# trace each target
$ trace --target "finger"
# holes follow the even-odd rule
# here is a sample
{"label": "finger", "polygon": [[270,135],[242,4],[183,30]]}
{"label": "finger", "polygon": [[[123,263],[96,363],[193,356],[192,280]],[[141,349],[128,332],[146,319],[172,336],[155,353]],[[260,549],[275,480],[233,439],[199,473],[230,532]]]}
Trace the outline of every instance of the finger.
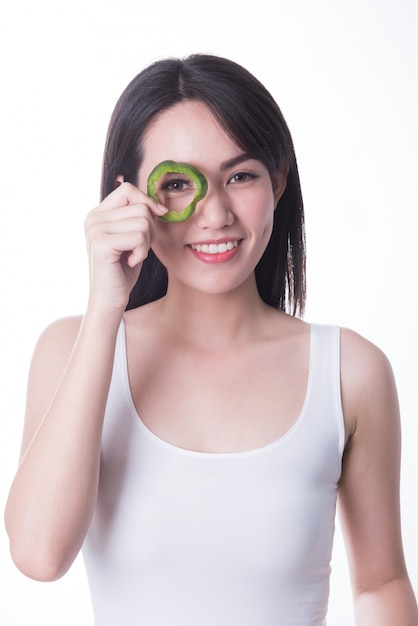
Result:
{"label": "finger", "polygon": [[103,262],[112,264],[124,261],[134,255],[130,262],[132,266],[145,259],[148,255],[151,244],[151,234],[148,230],[140,232],[124,232],[115,234],[103,233],[96,233],[89,243],[89,248],[93,258],[97,259],[99,263]]}
{"label": "finger", "polygon": [[[86,221],[86,235],[87,241],[91,244],[96,240],[106,240],[114,251],[118,249],[122,252],[132,251],[138,248],[139,254],[143,259],[144,253],[142,248],[147,247],[146,254],[148,254],[148,250],[154,237],[155,225],[150,213],[144,206],[136,207],[130,205],[110,212],[100,213],[90,216]],[[125,237],[124,244],[120,247],[121,236]]]}
{"label": "finger", "polygon": [[97,208],[101,207],[104,210],[111,210],[122,206],[143,204],[149,208],[151,212],[158,216],[164,215],[168,210],[168,209],[143,192],[137,187],[130,183],[124,182],[119,185],[119,187],[109,194]]}
{"label": "finger", "polygon": [[120,207],[116,207],[111,210],[100,205],[88,213],[84,223],[85,234],[89,238],[94,233],[101,230],[111,232],[121,232],[126,228],[135,230],[144,227],[153,228],[154,222],[152,218],[155,214],[150,211],[149,207],[143,204],[137,205],[130,204]]}
{"label": "finger", "polygon": [[126,249],[124,254],[125,258],[125,261],[129,267],[133,268],[144,261],[147,257],[151,246],[152,238],[152,230],[146,230],[135,233],[135,241],[133,245]]}
{"label": "finger", "polygon": [[128,205],[123,207],[119,207],[110,211],[108,210],[94,210],[89,213],[85,221],[85,231],[88,238],[92,237],[99,232],[117,233],[118,232],[140,230],[144,228],[152,229],[154,225],[153,215],[145,205]]}

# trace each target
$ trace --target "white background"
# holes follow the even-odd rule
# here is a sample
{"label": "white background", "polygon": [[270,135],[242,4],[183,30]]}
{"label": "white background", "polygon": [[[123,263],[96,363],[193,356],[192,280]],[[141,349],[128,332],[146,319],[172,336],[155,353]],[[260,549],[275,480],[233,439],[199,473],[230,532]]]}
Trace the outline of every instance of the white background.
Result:
{"label": "white background", "polygon": [[[84,215],[97,204],[102,150],[109,116],[122,89],[145,65],[158,58],[203,51],[226,56],[241,63],[262,80],[280,104],[292,132],[299,161],[306,208],[308,247],[308,321],[331,322],[351,327],[378,344],[390,357],[398,384],[403,418],[402,504],[404,541],[409,572],[414,586],[418,590],[418,512],[416,483],[418,310],[416,288],[418,133],[417,120],[418,4],[412,0],[318,0],[207,1],[207,8],[198,0],[117,1],[79,0],[63,3],[48,0],[11,0],[0,8],[1,109],[0,122],[0,252],[1,286],[0,503],[2,507],[16,466],[22,422],[27,371],[35,341],[45,326],[55,318],[84,311],[87,287],[83,226]],[[60,582],[45,584],[28,580],[15,569],[9,558],[5,530],[0,527],[0,626],[89,626],[92,621],[84,572],[80,559]],[[348,626],[353,624],[349,583],[340,534],[337,528],[329,617],[329,625]]]}

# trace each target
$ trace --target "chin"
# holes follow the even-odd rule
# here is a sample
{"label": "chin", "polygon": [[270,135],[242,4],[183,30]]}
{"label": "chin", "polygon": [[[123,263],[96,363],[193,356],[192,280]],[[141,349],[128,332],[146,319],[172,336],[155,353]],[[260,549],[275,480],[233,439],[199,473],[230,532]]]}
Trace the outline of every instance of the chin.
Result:
{"label": "chin", "polygon": [[[182,285],[181,289],[193,291],[203,294],[214,296],[224,296],[229,294],[236,293],[242,290],[242,292],[254,289],[257,292],[255,278],[252,271],[249,275],[240,277],[240,278],[231,279],[231,276],[222,276],[219,274],[210,276],[202,277],[198,280],[190,280],[178,278],[178,279]],[[173,287],[175,282],[174,280]]]}

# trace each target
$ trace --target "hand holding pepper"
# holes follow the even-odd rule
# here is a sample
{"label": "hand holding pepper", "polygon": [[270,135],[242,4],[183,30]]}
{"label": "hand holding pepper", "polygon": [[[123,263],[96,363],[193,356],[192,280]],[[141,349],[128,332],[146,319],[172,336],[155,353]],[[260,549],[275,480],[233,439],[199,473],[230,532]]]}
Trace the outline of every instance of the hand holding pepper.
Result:
{"label": "hand holding pepper", "polygon": [[85,229],[90,265],[90,301],[99,302],[101,307],[110,307],[122,310],[126,305],[131,291],[139,275],[143,260],[147,257],[154,235],[154,216],[162,217],[168,210],[159,204],[130,183],[122,182],[119,187],[105,198],[102,203],[88,214],[85,223]]}

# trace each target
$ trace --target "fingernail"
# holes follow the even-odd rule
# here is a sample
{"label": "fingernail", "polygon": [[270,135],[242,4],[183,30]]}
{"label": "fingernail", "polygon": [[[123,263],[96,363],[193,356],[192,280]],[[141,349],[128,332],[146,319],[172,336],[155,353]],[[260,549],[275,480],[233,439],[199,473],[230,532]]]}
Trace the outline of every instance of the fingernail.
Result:
{"label": "fingernail", "polygon": [[158,211],[162,214],[164,214],[168,212],[168,209],[164,206],[158,203],[157,206]]}

